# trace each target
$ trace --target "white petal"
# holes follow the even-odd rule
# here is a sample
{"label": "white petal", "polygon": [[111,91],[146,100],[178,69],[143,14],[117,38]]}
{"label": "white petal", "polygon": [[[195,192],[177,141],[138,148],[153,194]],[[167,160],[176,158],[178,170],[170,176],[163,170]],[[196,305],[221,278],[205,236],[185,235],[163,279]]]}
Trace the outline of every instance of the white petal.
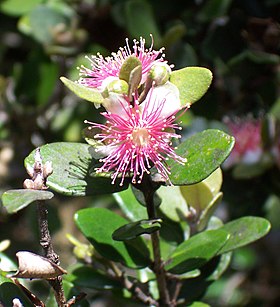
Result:
{"label": "white petal", "polygon": [[110,93],[108,98],[104,99],[103,103],[102,104],[107,111],[113,114],[116,114],[124,118],[128,118],[127,111],[128,110],[130,105],[129,104],[125,98],[123,94],[111,93]]}
{"label": "white petal", "polygon": [[143,112],[144,107],[147,111],[149,113],[153,112],[159,108],[164,101],[164,104],[159,118],[166,118],[174,114],[180,110],[181,106],[179,96],[179,90],[175,85],[168,81],[166,84],[160,86],[152,87],[147,96],[141,105],[140,104],[140,108]]}

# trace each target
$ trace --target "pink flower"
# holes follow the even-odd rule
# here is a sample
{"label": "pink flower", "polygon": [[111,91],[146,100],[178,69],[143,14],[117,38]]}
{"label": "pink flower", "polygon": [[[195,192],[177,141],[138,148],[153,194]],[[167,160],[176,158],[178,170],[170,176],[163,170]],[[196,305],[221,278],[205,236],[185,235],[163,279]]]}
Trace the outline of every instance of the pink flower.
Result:
{"label": "pink flower", "polygon": [[117,178],[121,178],[120,186],[123,183],[126,176],[132,177],[132,183],[140,183],[145,173],[150,175],[150,169],[154,166],[165,181],[171,184],[169,177],[169,171],[165,161],[171,158],[179,163],[184,164],[186,160],[176,154],[172,146],[171,139],[174,138],[178,139],[181,137],[175,133],[174,129],[181,129],[175,122],[175,115],[180,109],[179,105],[176,109],[167,108],[168,105],[176,104],[176,93],[171,96],[169,87],[161,89],[161,94],[167,91],[167,99],[157,95],[156,87],[152,87],[144,101],[139,105],[138,100],[135,99],[133,106],[124,98],[119,102],[120,108],[118,114],[107,111],[101,114],[106,118],[106,124],[101,124],[86,122],[92,125],[90,128],[97,128],[101,132],[96,134],[94,138],[99,141],[99,146],[96,146],[96,153],[107,155],[99,160],[104,164],[99,168],[95,170],[100,173],[105,172],[112,172],[112,184],[114,184]]}
{"label": "pink flower", "polygon": [[225,122],[228,127],[230,134],[234,136],[235,140],[235,145],[229,157],[225,162],[225,166],[229,167],[235,164],[240,163],[251,164],[257,162],[260,158],[263,151],[261,141],[261,120],[256,120],[248,117],[244,119],[236,119],[234,120],[226,119]]}
{"label": "pink flower", "polygon": [[152,49],[153,45],[151,45],[149,49],[145,49],[145,39],[140,38],[140,42],[133,40],[134,44],[131,51],[127,38],[125,47],[119,49],[117,53],[113,53],[109,56],[104,58],[101,54],[94,55],[90,57],[85,57],[90,61],[91,69],[84,66],[78,67],[81,77],[78,81],[79,84],[89,87],[97,88],[101,90],[105,87],[103,83],[108,77],[110,81],[118,78],[120,70],[124,62],[128,57],[132,56],[136,56],[140,61],[142,65],[142,76],[141,85],[145,82],[148,73],[153,65],[158,62],[164,62],[164,58],[163,49],[156,51]]}

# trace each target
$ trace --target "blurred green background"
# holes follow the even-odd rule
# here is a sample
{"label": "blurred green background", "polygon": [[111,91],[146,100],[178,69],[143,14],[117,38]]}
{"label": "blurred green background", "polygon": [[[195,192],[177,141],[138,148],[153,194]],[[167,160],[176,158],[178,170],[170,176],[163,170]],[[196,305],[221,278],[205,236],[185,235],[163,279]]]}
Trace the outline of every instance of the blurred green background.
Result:
{"label": "blurred green background", "polygon": [[[100,53],[107,55],[125,45],[125,38],[145,37],[149,48],[152,34],[155,48],[165,47],[166,59],[178,69],[187,66],[203,66],[209,68],[214,74],[213,82],[207,94],[188,111],[183,119],[185,135],[211,127],[227,128],[225,118],[244,121],[261,121],[261,145],[266,160],[261,159],[250,165],[243,164],[234,170],[226,169],[224,175],[224,201],[218,213],[225,221],[244,215],[255,215],[267,217],[273,225],[270,235],[255,244],[235,252],[231,268],[223,279],[213,284],[207,294],[207,300],[215,306],[280,306],[280,230],[280,177],[279,173],[280,157],[280,138],[279,134],[280,108],[280,0],[180,0],[176,1],[156,0],[1,0],[0,5],[0,194],[11,188],[21,188],[23,180],[28,177],[23,166],[23,159],[36,147],[49,142],[62,141],[82,141],[83,119],[98,120],[98,113],[91,103],[82,101],[67,90],[58,78],[62,75],[74,80],[78,79],[77,65],[88,64],[83,55]],[[65,233],[76,233],[72,218],[76,209],[87,206],[114,206],[114,199],[110,196],[95,198],[67,198],[58,196],[50,204],[51,228],[63,264],[74,260],[71,255],[71,246],[65,237]],[[14,260],[14,252],[21,249],[38,250],[35,209],[31,206],[15,215],[9,216],[0,206],[0,240],[11,239],[11,245],[7,251]]]}

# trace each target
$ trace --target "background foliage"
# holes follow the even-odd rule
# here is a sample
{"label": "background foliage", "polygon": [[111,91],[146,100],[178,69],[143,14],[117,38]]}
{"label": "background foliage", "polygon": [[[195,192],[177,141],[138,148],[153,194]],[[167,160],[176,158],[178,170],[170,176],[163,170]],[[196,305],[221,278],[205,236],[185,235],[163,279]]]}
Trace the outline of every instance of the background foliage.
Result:
{"label": "background foliage", "polygon": [[[83,102],[68,91],[58,78],[63,75],[73,80],[79,78],[75,67],[85,62],[83,54],[109,54],[123,45],[126,37],[134,38],[145,37],[150,43],[150,32],[153,36],[156,49],[164,46],[167,60],[175,65],[176,69],[194,65],[207,67],[214,73],[214,80],[207,94],[187,112],[183,122],[186,135],[208,128],[219,127],[226,129],[225,116],[250,121],[253,117],[262,122],[262,147],[264,151],[273,147],[279,150],[280,85],[280,27],[279,22],[280,4],[278,0],[255,1],[249,0],[160,1],[128,0],[119,1],[109,0],[2,0],[0,4],[0,193],[10,188],[21,187],[26,175],[22,160],[36,147],[54,141],[82,141],[83,119],[98,120],[98,115],[90,103]],[[280,159],[276,153],[276,158],[265,165],[259,160],[252,166],[259,171],[250,174],[248,168],[227,169],[224,174],[224,201],[218,212],[224,221],[246,215],[256,215],[268,218],[273,226],[270,234],[252,246],[235,251],[231,267],[226,276],[212,285],[207,294],[208,301],[223,306],[276,306],[279,301],[280,286],[277,280],[280,273],[279,250],[279,225],[280,202],[279,171]],[[87,206],[116,208],[115,199],[110,196],[83,199],[59,197],[50,202],[51,226],[62,262],[68,264],[75,259],[71,255],[72,245],[65,240],[65,233],[78,234],[73,222],[73,215],[76,210]],[[29,207],[15,215],[9,216],[0,207],[0,241],[9,238],[12,244],[7,251],[12,257],[18,249],[37,249],[36,226],[33,208]],[[38,292],[44,293],[44,286],[35,283]],[[110,297],[101,298],[110,305]]]}

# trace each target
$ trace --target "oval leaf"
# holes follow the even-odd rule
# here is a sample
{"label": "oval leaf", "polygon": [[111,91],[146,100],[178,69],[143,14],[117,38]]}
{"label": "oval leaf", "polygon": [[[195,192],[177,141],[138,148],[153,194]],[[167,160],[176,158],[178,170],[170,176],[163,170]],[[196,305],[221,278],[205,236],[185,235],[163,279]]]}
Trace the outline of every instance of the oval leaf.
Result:
{"label": "oval leaf", "polygon": [[174,71],[171,74],[170,81],[179,88],[180,95],[180,99],[182,107],[188,105],[192,104],[201,98],[205,94],[209,87],[212,81],[212,75],[211,71],[206,68],[200,67],[187,67],[182,69]]}
{"label": "oval leaf", "polygon": [[132,223],[127,224],[121,227],[114,231],[112,238],[117,241],[121,241],[130,240],[135,238],[143,234],[150,234],[160,229],[162,221],[161,219],[155,219],[151,220],[142,220]]}
{"label": "oval leaf", "polygon": [[48,200],[52,198],[54,196],[52,192],[39,190],[23,189],[20,189],[16,190],[10,190],[3,193],[2,197],[2,201],[5,208],[7,209],[8,213],[15,213],[24,208],[33,202],[39,200]]}
{"label": "oval leaf", "polygon": [[180,274],[199,268],[215,256],[218,252],[224,245],[229,238],[229,234],[223,230],[219,229],[217,230],[213,230],[205,231],[194,236],[189,239],[181,244],[175,249],[171,255],[168,263],[165,268],[172,273]]}
{"label": "oval leaf", "polygon": [[169,161],[170,169],[171,173],[169,177],[173,185],[190,185],[201,181],[207,177],[222,164],[222,163],[229,155],[234,145],[234,138],[223,132],[215,129],[209,129],[192,136],[179,145],[176,153],[182,157],[188,159],[184,166],[174,161]]}
{"label": "oval leaf", "polygon": [[143,240],[139,238],[125,242],[119,242],[112,239],[112,233],[118,228],[128,223],[127,220],[111,211],[103,208],[90,208],[79,210],[75,215],[75,221],[80,230],[87,238],[95,248],[99,254],[106,258],[116,262],[120,262],[129,267],[136,268],[148,266],[150,263],[149,256],[149,252]]}
{"label": "oval leaf", "polygon": [[[90,170],[95,162],[90,153],[90,145],[82,143],[59,142],[43,145],[45,146],[40,147],[43,162],[48,161],[52,161],[53,173],[47,178],[47,185],[53,190],[66,195],[80,196],[106,194],[120,191],[127,188],[127,185],[120,186],[117,181],[113,186],[111,183],[111,179],[103,177],[90,177]],[[25,160],[25,167],[28,168],[32,167],[34,163],[34,150]]]}
{"label": "oval leaf", "polygon": [[251,243],[257,240],[266,235],[269,231],[271,227],[270,223],[266,219],[258,217],[249,216],[243,217],[236,220],[230,222],[226,224],[219,229],[226,231],[231,235],[229,239],[219,252],[218,254],[222,254]]}
{"label": "oval leaf", "polygon": [[97,89],[93,88],[86,87],[82,85],[72,81],[64,77],[61,77],[60,80],[73,92],[79,97],[88,101],[99,104],[103,104],[102,103],[104,99],[100,93]]}

